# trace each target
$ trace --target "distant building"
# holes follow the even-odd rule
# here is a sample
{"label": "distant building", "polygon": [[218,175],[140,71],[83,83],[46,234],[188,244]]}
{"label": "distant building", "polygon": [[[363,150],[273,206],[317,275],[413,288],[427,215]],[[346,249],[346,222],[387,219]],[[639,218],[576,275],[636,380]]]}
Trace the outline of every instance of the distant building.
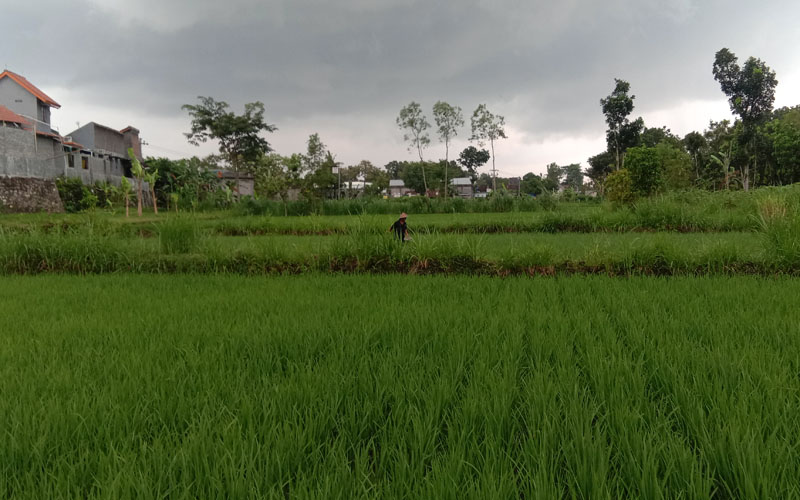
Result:
{"label": "distant building", "polygon": [[455,178],[451,179],[450,183],[452,187],[453,192],[456,193],[459,197],[466,198],[474,198],[474,192],[471,179],[468,177],[463,177],[461,178]]}
{"label": "distant building", "polygon": [[237,177],[236,172],[229,170],[217,170],[215,174],[221,185],[228,186],[236,193],[240,196],[254,196],[255,192],[254,187],[254,175],[247,173],[239,172],[237,186]]}
{"label": "distant building", "polygon": [[389,183],[388,193],[390,198],[397,198],[409,195],[413,191],[405,186],[404,181],[400,179],[391,179]]}
{"label": "distant building", "polygon": [[142,161],[141,144],[138,129],[129,126],[120,131],[94,122],[90,122],[74,131],[65,137],[65,146],[64,150],[67,155],[68,167],[73,168],[79,168],[85,172],[78,173],[86,182],[90,183],[96,180],[107,180],[119,178],[123,176],[131,177],[131,163],[128,154],[128,148],[132,148],[136,157]]}
{"label": "distant building", "polygon": [[341,189],[340,196],[344,198],[355,198],[363,196],[364,193],[367,187],[372,185],[372,183],[358,180],[352,181],[346,181],[341,183]]}

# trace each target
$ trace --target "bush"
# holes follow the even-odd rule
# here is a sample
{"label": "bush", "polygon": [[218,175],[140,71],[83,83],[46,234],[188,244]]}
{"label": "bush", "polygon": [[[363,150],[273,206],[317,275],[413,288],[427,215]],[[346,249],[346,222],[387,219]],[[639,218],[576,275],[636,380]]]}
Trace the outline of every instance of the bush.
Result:
{"label": "bush", "polygon": [[630,173],[627,169],[621,169],[608,175],[605,181],[605,194],[607,199],[614,203],[624,204],[628,205],[633,203],[636,197],[633,191]]}
{"label": "bush", "polygon": [[625,165],[630,174],[631,183],[631,187],[634,193],[641,196],[649,196],[657,192],[663,185],[663,172],[662,163],[656,148],[643,147],[629,148],[625,158]]}
{"label": "bush", "polygon": [[83,204],[85,195],[89,191],[83,184],[79,178],[72,178],[60,177],[56,179],[56,185],[63,205],[66,212],[71,213],[76,213],[84,210]]}

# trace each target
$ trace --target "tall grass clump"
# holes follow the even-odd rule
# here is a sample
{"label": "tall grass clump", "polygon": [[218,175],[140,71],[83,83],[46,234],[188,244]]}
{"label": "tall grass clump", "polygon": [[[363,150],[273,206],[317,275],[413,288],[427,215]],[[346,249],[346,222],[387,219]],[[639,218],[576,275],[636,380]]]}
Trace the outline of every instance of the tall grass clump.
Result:
{"label": "tall grass clump", "polygon": [[759,210],[758,221],[763,236],[768,259],[774,265],[784,270],[792,270],[800,267],[800,210],[796,198],[773,194],[759,200]]}
{"label": "tall grass clump", "polygon": [[172,217],[157,225],[157,231],[159,242],[159,246],[162,253],[169,254],[184,254],[191,253],[197,250],[201,234],[197,223],[193,218],[187,217]]}

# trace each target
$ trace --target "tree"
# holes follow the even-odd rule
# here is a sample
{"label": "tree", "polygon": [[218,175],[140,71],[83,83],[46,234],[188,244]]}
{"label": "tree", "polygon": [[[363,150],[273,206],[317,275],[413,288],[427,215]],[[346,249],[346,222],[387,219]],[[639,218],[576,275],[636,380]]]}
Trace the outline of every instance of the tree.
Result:
{"label": "tree", "polygon": [[623,132],[626,125],[630,123],[627,118],[634,108],[633,100],[636,96],[629,96],[630,84],[623,80],[615,79],[615,87],[612,93],[608,96],[600,101],[609,129],[608,134],[613,144],[616,159],[615,164],[616,171],[620,168],[620,155],[624,150],[620,141]]}
{"label": "tree", "polygon": [[457,106],[452,106],[444,101],[439,101],[433,105],[433,113],[440,141],[444,143],[446,148],[444,179],[444,197],[447,197],[448,180],[447,175],[447,166],[449,162],[449,145],[451,140],[457,135],[458,129],[464,125],[464,121],[461,108]]}
{"label": "tree", "polygon": [[479,177],[477,172],[480,167],[487,163],[490,158],[490,155],[488,151],[484,149],[478,149],[473,146],[469,146],[460,153],[458,163],[469,173],[473,186]]}
{"label": "tree", "polygon": [[663,186],[668,190],[674,190],[685,189],[691,186],[692,182],[692,161],[691,156],[682,149],[673,145],[669,142],[660,142],[654,148],[661,166],[661,171],[663,178]]}
{"label": "tree", "polygon": [[656,147],[658,144],[665,143],[677,148],[682,148],[683,144],[680,138],[671,132],[665,125],[660,128],[653,128],[645,127],[640,136],[641,145],[648,147]]}
{"label": "tree", "polygon": [[[771,111],[775,97],[775,89],[778,83],[774,72],[762,60],[751,57],[746,61],[744,67],[740,68],[737,57],[726,47],[716,53],[712,70],[715,80],[719,82],[722,91],[728,98],[731,111],[741,118],[744,132],[740,139],[744,143],[750,143],[750,155],[754,158],[753,171],[758,167],[755,163],[757,126],[762,123]],[[750,182],[750,161],[746,161],[742,182],[745,190],[749,190]]]}
{"label": "tree", "polygon": [[496,184],[497,172],[495,162],[494,142],[502,138],[507,138],[504,129],[504,117],[499,115],[495,115],[490,112],[485,104],[480,104],[474,112],[471,118],[471,128],[472,132],[471,141],[477,141],[482,148],[488,139],[491,147],[491,151],[493,182],[493,190],[496,190]]}
{"label": "tree", "polygon": [[369,183],[369,186],[365,186],[365,194],[370,195],[380,195],[383,191],[389,187],[389,173],[385,170],[373,165],[372,163],[366,160],[362,160],[358,166],[361,174],[365,183]]}
{"label": "tree", "polygon": [[772,182],[779,184],[791,184],[800,181],[800,106],[788,109],[783,109],[776,113],[776,118],[767,124],[765,132],[771,143],[772,157],[774,164],[772,171]]}
{"label": "tree", "polygon": [[583,173],[580,164],[572,164],[561,168],[564,176],[564,183],[576,192],[581,192],[583,185]]}
{"label": "tree", "polygon": [[626,168],[630,174],[631,186],[634,193],[640,196],[649,196],[657,192],[662,186],[664,182],[663,169],[661,160],[656,149],[642,146],[640,147],[632,148],[628,150],[628,157],[626,161]]}
{"label": "tree", "polygon": [[615,158],[613,152],[607,150],[589,158],[588,162],[590,166],[586,174],[594,181],[601,186],[607,175],[614,170]]}
{"label": "tree", "polygon": [[691,156],[695,172],[695,179],[700,177],[699,167],[701,154],[707,149],[708,144],[704,136],[698,132],[694,131],[686,135],[683,140],[683,144],[685,148]]}
{"label": "tree", "polygon": [[422,150],[430,144],[430,140],[427,131],[431,126],[423,114],[421,106],[417,103],[413,101],[401,109],[399,115],[396,120],[397,125],[404,131],[404,139],[408,144],[409,153],[416,148],[422,168],[422,173],[425,195],[427,196],[428,187],[427,180],[425,176],[425,169]]}
{"label": "tree", "polygon": [[556,163],[552,163],[546,166],[546,173],[543,182],[544,188],[551,193],[557,191],[561,183],[564,172],[560,166],[559,167]]}
{"label": "tree", "polygon": [[132,148],[128,148],[128,155],[131,161],[131,170],[134,176],[137,180],[137,214],[140,218],[142,215],[142,206],[143,188],[142,183],[145,175],[143,167],[137,157],[136,157]]}
{"label": "tree", "polygon": [[544,185],[541,176],[530,172],[525,174],[522,178],[521,185],[521,191],[528,194],[539,195],[544,191]]}
{"label": "tree", "polygon": [[318,132],[310,135],[307,141],[307,151],[303,158],[302,168],[304,173],[309,174],[316,172],[324,162],[326,159],[328,151],[326,145],[322,142]]}
{"label": "tree", "polygon": [[246,164],[256,161],[264,154],[268,153],[272,150],[268,142],[260,134],[264,132],[274,132],[278,128],[264,121],[264,104],[258,101],[245,104],[244,114],[238,115],[228,110],[228,104],[222,101],[216,101],[210,97],[199,96],[200,105],[185,105],[181,108],[188,111],[192,119],[190,132],[185,134],[190,144],[196,145],[207,142],[209,139],[218,141],[220,154],[235,173],[238,196],[239,172]]}

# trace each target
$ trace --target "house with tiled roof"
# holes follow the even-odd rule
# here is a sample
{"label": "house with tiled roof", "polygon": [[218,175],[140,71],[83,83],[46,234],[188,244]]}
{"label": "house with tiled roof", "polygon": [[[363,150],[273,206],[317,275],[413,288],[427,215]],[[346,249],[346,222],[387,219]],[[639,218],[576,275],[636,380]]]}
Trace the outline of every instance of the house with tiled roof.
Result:
{"label": "house with tiled roof", "polygon": [[51,132],[50,121],[50,108],[61,108],[60,104],[46,94],[22,76],[5,69],[0,75],[0,104],[6,107],[13,112],[35,123],[37,130]]}
{"label": "house with tiled roof", "polygon": [[[60,104],[24,77],[6,69],[0,75],[0,179],[34,179],[51,181],[60,176],[80,178],[86,185],[101,181],[119,184],[123,176],[130,176],[130,162],[126,150],[131,147],[138,158],[142,157],[138,130],[133,127],[118,130],[91,122],[65,137],[51,126],[51,110],[60,108]],[[16,189],[25,182],[15,181]],[[4,193],[0,191],[0,205],[3,201]]]}

